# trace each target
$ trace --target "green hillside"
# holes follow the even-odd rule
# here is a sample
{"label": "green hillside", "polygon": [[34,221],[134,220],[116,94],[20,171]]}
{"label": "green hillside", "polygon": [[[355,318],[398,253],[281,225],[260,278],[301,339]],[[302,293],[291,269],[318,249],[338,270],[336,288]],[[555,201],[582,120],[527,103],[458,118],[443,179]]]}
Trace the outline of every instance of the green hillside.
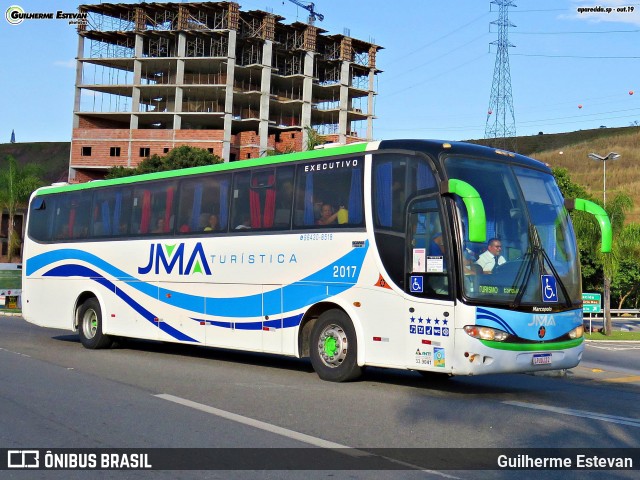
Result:
{"label": "green hillside", "polygon": [[12,155],[20,165],[30,164],[38,164],[43,168],[44,174],[43,180],[48,184],[55,182],[67,180],[70,154],[70,142],[36,142],[34,143],[10,143],[0,144],[0,166],[5,160],[7,155]]}
{"label": "green hillside", "polygon": [[[567,169],[573,181],[584,186],[597,199],[603,200],[603,162],[588,158],[588,153],[595,153],[601,156],[605,156],[610,152],[615,152],[621,155],[619,159],[607,162],[606,169],[606,194],[608,201],[619,192],[627,193],[633,200],[634,204],[633,210],[626,217],[627,222],[640,223],[640,127],[630,127],[622,129],[603,129],[567,134],[567,143],[556,142],[552,140],[544,150],[537,150],[529,155],[554,167],[561,167]],[[574,135],[581,133],[585,135]]]}
{"label": "green hillside", "polygon": [[[517,152],[524,155],[535,157],[536,153],[552,150],[561,149],[568,146],[595,141],[602,138],[615,137],[621,135],[632,135],[640,131],[640,127],[621,127],[619,128],[603,128],[577,131],[565,133],[551,134],[541,134],[516,138]],[[491,140],[487,139],[480,139],[478,140],[470,140],[468,142],[485,145],[491,145]]]}

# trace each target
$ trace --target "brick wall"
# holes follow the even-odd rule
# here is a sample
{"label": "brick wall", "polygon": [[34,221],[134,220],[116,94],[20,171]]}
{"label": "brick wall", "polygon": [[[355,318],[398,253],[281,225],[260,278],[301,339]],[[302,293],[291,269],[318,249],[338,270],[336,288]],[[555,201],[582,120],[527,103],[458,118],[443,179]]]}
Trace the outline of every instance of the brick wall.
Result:
{"label": "brick wall", "polygon": [[81,171],[76,171],[74,179],[70,179],[69,183],[85,183],[90,181],[104,178],[103,172],[99,172],[88,170],[83,170]]}
{"label": "brick wall", "polygon": [[303,145],[302,141],[303,133],[302,131],[288,131],[280,134],[279,141],[276,141],[274,146],[276,150],[283,152],[292,151],[303,151]]}
{"label": "brick wall", "polygon": [[81,116],[79,118],[79,129],[125,129],[128,131],[129,127],[128,123],[119,122],[107,120]]}
{"label": "brick wall", "polygon": [[[222,157],[224,132],[220,130],[189,130],[113,129],[79,128],[73,130],[71,164],[76,170],[85,167],[137,166],[145,157],[140,154],[157,155],[165,155],[169,150],[182,145],[190,145],[198,148],[209,149],[217,156]],[[260,157],[260,137],[256,131],[244,131],[231,136],[231,153],[235,155],[236,161]],[[303,131],[288,131],[268,136],[268,147],[282,152],[289,151],[299,151],[303,149]],[[100,175],[100,173],[77,173],[75,179],[80,181],[85,176]],[[112,147],[120,147],[120,156],[111,156]],[[91,155],[83,155],[83,147],[91,147]],[[331,137],[337,140],[337,136],[329,136],[326,141],[334,141]],[[358,139],[348,138],[350,144]]]}

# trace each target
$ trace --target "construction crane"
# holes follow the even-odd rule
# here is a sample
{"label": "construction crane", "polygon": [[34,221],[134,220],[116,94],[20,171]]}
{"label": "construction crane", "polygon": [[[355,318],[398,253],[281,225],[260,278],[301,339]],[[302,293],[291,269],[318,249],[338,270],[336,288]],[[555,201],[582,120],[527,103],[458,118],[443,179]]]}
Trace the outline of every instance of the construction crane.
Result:
{"label": "construction crane", "polygon": [[308,23],[313,26],[316,19],[323,21],[325,16],[315,11],[315,4],[311,2],[303,2],[296,0],[288,0],[291,2],[307,10],[309,13]]}

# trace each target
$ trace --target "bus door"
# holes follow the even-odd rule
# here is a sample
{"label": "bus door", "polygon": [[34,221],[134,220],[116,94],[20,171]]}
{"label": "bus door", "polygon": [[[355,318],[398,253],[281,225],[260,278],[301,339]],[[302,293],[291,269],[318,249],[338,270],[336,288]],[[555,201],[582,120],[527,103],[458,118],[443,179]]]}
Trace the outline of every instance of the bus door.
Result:
{"label": "bus door", "polygon": [[405,260],[405,293],[409,295],[406,304],[406,320],[408,331],[408,368],[438,371],[445,373],[452,371],[454,328],[454,309],[452,279],[453,255],[452,248],[447,229],[443,228],[444,224],[439,200],[437,194],[416,198],[409,204],[406,235],[407,241]]}

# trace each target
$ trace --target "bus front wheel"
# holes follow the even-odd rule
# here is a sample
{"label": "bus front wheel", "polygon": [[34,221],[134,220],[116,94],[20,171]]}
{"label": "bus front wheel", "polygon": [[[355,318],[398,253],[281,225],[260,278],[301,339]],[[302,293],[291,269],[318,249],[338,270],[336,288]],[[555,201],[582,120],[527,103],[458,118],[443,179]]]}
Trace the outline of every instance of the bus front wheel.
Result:
{"label": "bus front wheel", "polygon": [[112,339],[107,335],[103,334],[102,329],[102,317],[100,305],[96,298],[89,298],[81,306],[78,313],[78,330],[81,342],[84,347],[90,349],[96,349],[107,348],[112,344]]}
{"label": "bus front wheel", "polygon": [[332,309],[320,315],[312,329],[310,343],[310,355],[312,366],[320,378],[327,381],[342,382],[352,380],[360,376],[362,370],[357,364],[357,343],[355,330],[348,316],[342,310]]}

